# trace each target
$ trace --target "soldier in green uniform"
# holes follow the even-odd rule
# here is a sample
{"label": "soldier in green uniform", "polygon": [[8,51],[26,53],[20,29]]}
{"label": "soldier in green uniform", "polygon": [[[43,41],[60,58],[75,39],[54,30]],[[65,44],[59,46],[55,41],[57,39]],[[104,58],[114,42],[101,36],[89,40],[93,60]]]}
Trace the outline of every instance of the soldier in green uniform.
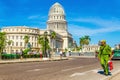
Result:
{"label": "soldier in green uniform", "polygon": [[98,57],[100,61],[100,63],[102,67],[104,70],[104,74],[107,75],[108,75],[109,71],[108,66],[108,61],[111,60],[111,54],[112,56],[111,47],[108,45],[107,45],[105,40],[101,40],[100,44],[100,48],[99,52]]}

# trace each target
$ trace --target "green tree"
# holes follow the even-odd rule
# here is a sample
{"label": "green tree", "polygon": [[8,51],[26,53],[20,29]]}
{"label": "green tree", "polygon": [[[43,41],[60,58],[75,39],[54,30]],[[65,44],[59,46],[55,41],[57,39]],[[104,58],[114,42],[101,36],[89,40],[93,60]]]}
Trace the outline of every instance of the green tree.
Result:
{"label": "green tree", "polygon": [[53,31],[50,35],[52,40],[52,54],[54,51],[54,42],[56,38],[56,32]]}
{"label": "green tree", "polygon": [[84,37],[81,37],[80,40],[80,46],[83,46],[84,44],[84,39],[85,41]]}
{"label": "green tree", "polygon": [[24,39],[25,43],[25,49],[27,45],[29,41],[29,39],[30,37],[27,35],[25,35],[23,39]]}
{"label": "green tree", "polygon": [[25,43],[25,51],[24,49],[23,53],[26,54],[31,50],[31,45],[29,41],[29,38],[31,38],[27,35],[25,35],[23,39],[24,39]]}
{"label": "green tree", "polygon": [[37,41],[38,43],[41,47],[40,48],[42,51],[43,56],[46,57],[47,57],[47,54],[45,52],[45,47],[47,51],[49,48],[50,50],[49,42],[48,38],[44,35],[45,36],[38,36]]}
{"label": "green tree", "polygon": [[13,48],[9,46],[13,43],[13,42],[14,41],[10,40],[6,43],[8,43],[9,47],[9,53],[11,53],[11,48]]}
{"label": "green tree", "polygon": [[38,36],[37,40],[38,44],[40,44],[41,47],[39,48],[43,51],[41,52],[44,52],[44,37],[42,36]]}
{"label": "green tree", "polygon": [[0,60],[1,58],[1,52],[2,54],[4,47],[5,49],[6,43],[6,33],[4,32],[0,32]]}
{"label": "green tree", "polygon": [[85,37],[84,35],[85,42],[84,40],[85,45],[89,45],[89,44],[91,40],[91,39],[87,34]]}
{"label": "green tree", "polygon": [[89,45],[89,44],[91,40],[91,38],[87,35],[86,35],[80,38],[80,48],[81,50],[84,45]]}

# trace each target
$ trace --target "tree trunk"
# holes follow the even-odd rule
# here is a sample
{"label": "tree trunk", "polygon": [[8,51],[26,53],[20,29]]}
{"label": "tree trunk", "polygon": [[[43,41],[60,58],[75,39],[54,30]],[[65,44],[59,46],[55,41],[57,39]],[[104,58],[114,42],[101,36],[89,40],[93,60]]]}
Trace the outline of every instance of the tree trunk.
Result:
{"label": "tree trunk", "polygon": [[51,54],[53,58],[54,47],[54,43],[52,38],[52,54]]}

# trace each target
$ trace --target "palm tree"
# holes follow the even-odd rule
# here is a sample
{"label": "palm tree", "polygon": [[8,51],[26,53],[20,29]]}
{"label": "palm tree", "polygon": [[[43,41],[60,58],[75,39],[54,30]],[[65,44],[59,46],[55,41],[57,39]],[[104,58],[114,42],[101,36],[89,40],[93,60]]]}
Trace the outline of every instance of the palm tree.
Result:
{"label": "palm tree", "polygon": [[44,45],[44,38],[42,36],[38,36],[37,41],[39,45],[40,43],[41,47],[42,53],[44,49],[44,47],[43,49]]}
{"label": "palm tree", "polygon": [[89,44],[91,40],[91,38],[87,35],[86,35],[80,38],[80,47],[81,51],[84,45],[89,45]]}
{"label": "palm tree", "polygon": [[85,41],[84,37],[79,38],[80,40],[80,46],[83,46],[84,44],[84,39]]}
{"label": "palm tree", "polygon": [[9,53],[11,53],[11,50],[12,46],[10,49],[10,45],[14,42],[11,40],[10,40],[7,42],[9,46]]}
{"label": "palm tree", "polygon": [[43,36],[38,36],[37,41],[40,46],[40,48],[42,51],[42,55],[45,56],[45,40],[44,42],[45,37]]}
{"label": "palm tree", "polygon": [[90,45],[89,44],[91,40],[91,38],[90,37],[86,35],[86,36],[81,37],[80,40],[80,46],[86,45]]}
{"label": "palm tree", "polygon": [[85,42],[84,43],[85,45],[89,45],[89,44],[91,40],[91,39],[87,34],[85,37],[84,35]]}
{"label": "palm tree", "polygon": [[29,38],[31,38],[27,35],[25,35],[23,39],[25,40],[25,48],[26,48],[29,41]]}
{"label": "palm tree", "polygon": [[[48,38],[45,36],[38,36],[37,40],[38,44],[42,45],[41,46],[40,49],[41,49],[44,57],[47,57],[47,55],[45,51],[48,49],[50,49],[49,42]],[[45,39],[46,37],[46,41]]]}
{"label": "palm tree", "polygon": [[53,31],[50,35],[52,40],[52,54],[54,50],[54,42],[56,38],[56,32]]}
{"label": "palm tree", "polygon": [[0,60],[1,58],[1,52],[2,54],[4,47],[5,49],[6,43],[6,35],[5,37],[6,33],[4,32],[0,32]]}

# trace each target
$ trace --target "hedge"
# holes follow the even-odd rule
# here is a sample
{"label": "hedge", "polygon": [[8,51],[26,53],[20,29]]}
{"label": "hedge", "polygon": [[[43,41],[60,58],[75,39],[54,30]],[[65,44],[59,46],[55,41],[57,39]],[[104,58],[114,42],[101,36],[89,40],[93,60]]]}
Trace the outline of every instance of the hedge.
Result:
{"label": "hedge", "polygon": [[[7,59],[20,59],[21,57],[22,56],[19,54],[2,54],[2,59],[6,60]],[[25,58],[40,58],[40,54],[24,54],[22,57]]]}

